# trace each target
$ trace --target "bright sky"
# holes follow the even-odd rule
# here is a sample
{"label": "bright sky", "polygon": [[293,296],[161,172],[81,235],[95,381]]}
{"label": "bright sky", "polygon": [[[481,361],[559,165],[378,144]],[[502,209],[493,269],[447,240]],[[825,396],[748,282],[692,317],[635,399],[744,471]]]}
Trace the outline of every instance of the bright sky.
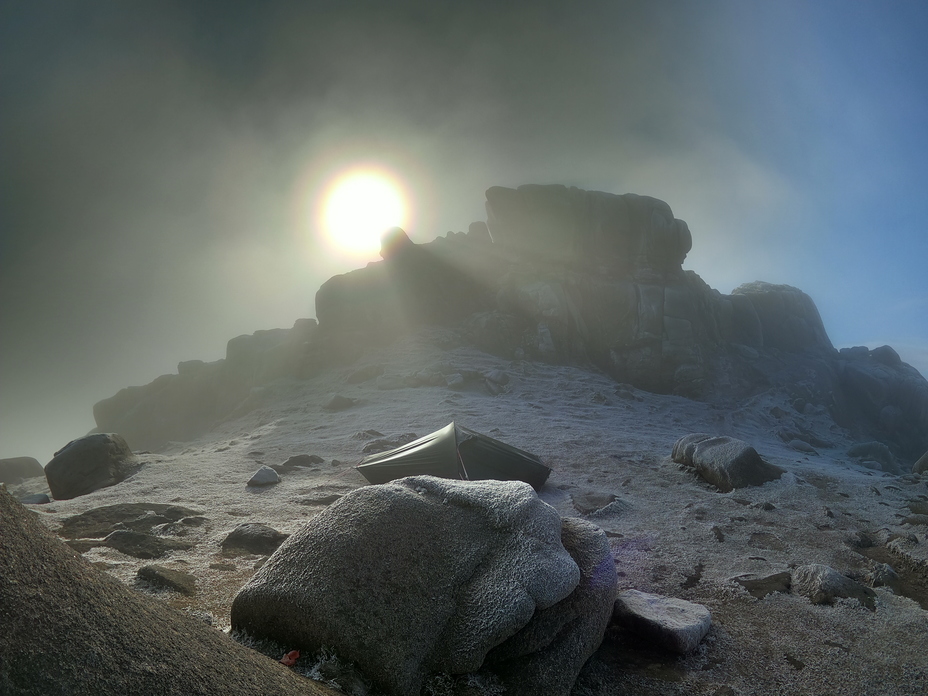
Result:
{"label": "bright sky", "polygon": [[228,338],[314,315],[313,294],[323,280],[377,258],[376,248],[351,253],[331,243],[324,221],[328,187],[351,170],[378,171],[401,193],[392,218],[402,217],[412,240],[422,242],[484,218],[484,190],[493,185],[552,183],[662,197],[691,228],[695,245],[685,264],[723,293],[754,279],[797,286],[814,298],[835,346],[888,344],[928,375],[928,195],[928,60],[928,5],[920,0],[760,0],[532,2],[201,2],[37,1],[0,4],[0,456],[32,455],[46,462],[54,450],[93,427],[91,404],[126,386],[146,383],[185,360],[221,358]]}

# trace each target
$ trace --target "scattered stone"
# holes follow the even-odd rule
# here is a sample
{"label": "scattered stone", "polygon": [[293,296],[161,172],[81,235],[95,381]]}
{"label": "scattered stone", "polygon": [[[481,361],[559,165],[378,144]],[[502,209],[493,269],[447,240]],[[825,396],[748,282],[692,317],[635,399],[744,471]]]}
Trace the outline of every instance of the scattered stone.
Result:
{"label": "scattered stone", "polygon": [[374,440],[368,443],[362,448],[362,452],[366,454],[371,454],[378,453],[394,449],[418,439],[418,436],[414,433],[405,433],[392,438],[383,438]]}
{"label": "scattered stone", "polygon": [[894,587],[899,581],[899,576],[891,566],[885,563],[877,563],[873,569],[866,574],[866,581],[872,587],[885,586]]}
{"label": "scattered stone", "polygon": [[19,502],[24,505],[29,504],[46,504],[51,502],[47,494],[40,493],[26,496],[19,498]]}
{"label": "scattered stone", "polygon": [[[318,515],[287,540],[234,599],[231,615],[233,629],[258,637],[286,636],[289,642],[311,651],[327,645],[342,659],[353,662],[376,687],[392,694],[418,694],[426,677],[438,673],[462,674],[479,670],[488,652],[529,623],[535,611],[553,607],[577,588],[582,573],[561,542],[561,521],[555,510],[541,501],[529,485],[519,482],[448,480],[422,476],[356,489]],[[567,622],[551,619],[557,628]]]}
{"label": "scattered stone", "polygon": [[585,491],[571,494],[572,503],[577,510],[582,514],[590,514],[603,508],[616,500],[617,496],[609,493],[600,493],[589,491]]}
{"label": "scattered stone", "polygon": [[299,499],[297,502],[302,505],[329,505],[344,496],[337,494],[327,494],[329,495],[311,496],[307,496]]}
{"label": "scattered stone", "polygon": [[356,404],[355,400],[345,396],[336,394],[332,396],[329,400],[323,407],[325,410],[332,411],[341,411],[352,407]]}
{"label": "scattered stone", "polygon": [[875,607],[873,590],[843,575],[834,569],[822,564],[807,564],[794,569],[792,576],[792,589],[794,593],[807,597],[815,604],[833,604],[837,598],[850,598],[857,599],[859,603],[872,611]]}
{"label": "scattered stone", "polygon": [[284,467],[303,467],[317,465],[324,463],[324,459],[317,455],[310,455],[302,454],[289,457],[283,464]]}
{"label": "scattered stone", "polygon": [[35,459],[31,457],[15,457],[0,459],[0,483],[16,483],[23,479],[41,476],[43,476],[45,472],[41,464]]}
{"label": "scattered stone", "polygon": [[87,494],[96,490],[114,485],[124,480],[130,471],[134,458],[125,440],[120,435],[100,433],[73,440],[55,454],[44,470],[49,487],[53,497],[58,500],[69,499]]}
{"label": "scattered stone", "polygon": [[459,373],[454,373],[447,376],[446,380],[446,384],[449,389],[456,390],[464,389],[466,381],[463,375]]}
{"label": "scattered stone", "polygon": [[196,584],[194,576],[188,573],[158,565],[145,565],[138,570],[137,575],[139,579],[159,588],[163,588],[175,591],[185,595],[192,596],[196,591]]}
{"label": "scattered stone", "polygon": [[106,545],[103,539],[85,539],[70,539],[65,541],[65,543],[77,552],[82,554],[94,548]]}
{"label": "scattered stone", "polygon": [[754,597],[760,599],[775,592],[786,593],[790,591],[792,580],[792,575],[788,572],[782,572],[761,578],[745,577],[737,577],[733,579],[742,586]]}
{"label": "scattered stone", "polygon": [[116,530],[108,535],[104,540],[104,544],[125,554],[142,559],[160,558],[172,550],[186,550],[195,545],[191,543],[166,539],[139,532],[124,530]]}
{"label": "scattered stone", "polygon": [[694,467],[699,475],[705,480],[714,485],[722,492],[729,492],[735,488],[759,485],[777,479],[783,474],[784,470],[763,460],[753,447],[742,441],[725,436],[713,436],[701,433],[686,435],[676,442],[673,448],[672,457],[674,462]]}
{"label": "scattered stone", "polygon": [[246,485],[250,487],[259,487],[272,485],[280,482],[279,474],[273,468],[266,466],[262,466],[249,480]]}
{"label": "scattered stone", "polygon": [[374,438],[380,438],[384,437],[384,434],[376,430],[371,429],[357,433],[353,436],[353,439],[362,440],[368,440]]}
{"label": "scattered stone", "polygon": [[686,654],[693,651],[708,632],[711,626],[711,614],[705,606],[680,599],[642,592],[635,590],[625,590],[619,594],[614,606],[613,621],[618,624],[663,648],[679,654]]}
{"label": "scattered stone", "polygon": [[226,555],[231,555],[241,553],[249,553],[269,555],[274,552],[289,535],[280,532],[267,525],[260,523],[244,523],[237,526],[221,543],[221,547]]}
{"label": "scattered stone", "polygon": [[486,373],[485,378],[491,382],[503,386],[509,383],[510,379],[508,374],[504,371],[499,369],[493,369]]}
{"label": "scattered stone", "polygon": [[917,525],[928,526],[928,515],[924,514],[915,514],[907,516],[903,519],[903,524]]}

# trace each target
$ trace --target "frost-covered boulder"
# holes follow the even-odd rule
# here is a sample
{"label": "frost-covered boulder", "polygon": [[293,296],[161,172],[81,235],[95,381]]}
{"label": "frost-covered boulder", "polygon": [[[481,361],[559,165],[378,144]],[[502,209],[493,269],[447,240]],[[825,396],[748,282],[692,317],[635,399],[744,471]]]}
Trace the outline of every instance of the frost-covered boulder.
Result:
{"label": "frost-covered boulder", "polygon": [[509,696],[566,696],[570,691],[582,667],[600,645],[611,616],[616,595],[618,578],[608,539],[603,531],[594,525],[578,518],[562,518],[561,541],[581,570],[580,584],[568,597],[551,607],[537,611],[530,622],[514,636],[492,650],[487,657],[487,666],[503,680]]}
{"label": "frost-covered boulder", "polygon": [[462,674],[479,670],[488,652],[523,628],[539,610],[550,608],[570,595],[581,581],[581,570],[561,542],[562,526],[557,512],[539,499],[531,487],[521,482],[457,481],[421,476],[358,489],[340,499],[290,537],[234,598],[231,615],[233,629],[255,636],[271,638],[309,652],[325,646],[355,665],[379,688],[390,694],[417,695],[426,677],[434,673]]}

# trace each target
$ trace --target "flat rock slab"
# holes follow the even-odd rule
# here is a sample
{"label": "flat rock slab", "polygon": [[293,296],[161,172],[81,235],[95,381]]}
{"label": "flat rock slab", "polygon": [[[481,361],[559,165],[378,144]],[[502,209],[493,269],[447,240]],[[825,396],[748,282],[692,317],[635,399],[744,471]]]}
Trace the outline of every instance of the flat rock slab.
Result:
{"label": "flat rock slab", "polygon": [[117,530],[108,535],[104,541],[105,545],[131,556],[142,559],[152,559],[162,557],[172,550],[186,550],[192,547],[193,543],[172,540],[143,533],[126,530]]}
{"label": "flat rock slab", "polygon": [[206,519],[201,517],[201,512],[175,505],[144,503],[125,503],[94,508],[78,515],[67,518],[57,534],[68,539],[83,538],[102,538],[119,529],[125,529],[138,532],[148,532],[156,525],[179,521],[188,518]]}
{"label": "flat rock slab", "polygon": [[738,577],[733,579],[743,587],[754,597],[760,599],[775,592],[788,593],[791,587],[792,577],[789,572],[782,572],[761,578],[745,577]]}
{"label": "flat rock slab", "polygon": [[196,591],[195,577],[189,573],[153,564],[144,566],[138,570],[137,577],[155,587],[172,590],[188,596],[194,595]]}
{"label": "flat rock slab", "polygon": [[729,492],[734,489],[749,486],[757,486],[777,479],[786,471],[781,468],[764,461],[753,447],[747,443],[727,436],[714,436],[703,433],[694,433],[679,439],[673,447],[672,458],[674,462],[694,467],[698,475],[708,482],[714,485],[722,492]]}
{"label": "flat rock slab", "polygon": [[815,604],[833,604],[837,598],[849,598],[856,599],[862,605],[871,610],[875,610],[875,594],[873,590],[847,577],[830,567],[822,564],[808,564],[795,569],[792,574],[792,589],[794,593],[807,597]]}
{"label": "flat rock slab", "polygon": [[711,628],[711,613],[705,606],[680,599],[642,592],[635,590],[625,590],[619,594],[614,606],[613,621],[618,624],[663,648],[679,654],[687,654],[695,649]]}

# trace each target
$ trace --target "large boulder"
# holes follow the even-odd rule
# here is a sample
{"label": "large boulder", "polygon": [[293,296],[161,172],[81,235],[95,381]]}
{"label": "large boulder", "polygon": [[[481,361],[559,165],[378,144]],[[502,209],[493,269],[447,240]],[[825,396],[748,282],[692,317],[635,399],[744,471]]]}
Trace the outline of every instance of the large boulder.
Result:
{"label": "large boulder", "polygon": [[135,696],[162,696],[166,694],[199,694],[205,696],[257,696],[270,693],[292,696],[336,693],[329,688],[293,674],[290,670],[238,644],[214,628],[131,589],[94,567],[63,544],[35,517],[0,487],[0,650],[0,693],[12,696],[43,696],[49,694],[131,694]]}
{"label": "large boulder", "polygon": [[0,459],[0,483],[14,483],[26,478],[36,477],[44,475],[44,470],[41,464],[35,459],[31,457],[16,457]]}
{"label": "large boulder", "polygon": [[134,463],[134,457],[127,443],[120,435],[100,433],[90,435],[71,441],[63,448],[55,453],[54,458],[45,466],[45,474],[52,496],[56,499],[68,499],[88,494],[98,489],[114,485],[125,479]]}
{"label": "large boulder", "polygon": [[549,608],[537,610],[530,622],[512,637],[490,651],[486,659],[487,667],[502,679],[510,696],[565,696],[569,693],[582,667],[600,645],[611,616],[616,595],[618,578],[608,539],[602,530],[588,522],[577,518],[562,518],[561,541],[580,569],[581,577],[578,587],[566,598]]}
{"label": "large boulder", "polygon": [[767,482],[778,479],[786,471],[779,467],[764,461],[753,447],[747,443],[727,436],[714,436],[703,433],[695,433],[683,437],[674,444],[672,458],[674,462],[693,467],[702,478],[715,486],[722,492],[729,492],[736,488],[761,485]]}
{"label": "large boulder", "polygon": [[561,542],[562,524],[555,510],[540,500],[530,486],[521,482],[455,481],[422,476],[356,489],[326,509],[285,541],[234,599],[231,615],[233,630],[273,639],[309,652],[328,647],[358,667],[377,687],[388,693],[411,696],[419,693],[425,678],[435,673],[464,674],[480,669],[488,652],[524,627],[538,610],[548,609],[570,595],[581,581],[581,570]]}

